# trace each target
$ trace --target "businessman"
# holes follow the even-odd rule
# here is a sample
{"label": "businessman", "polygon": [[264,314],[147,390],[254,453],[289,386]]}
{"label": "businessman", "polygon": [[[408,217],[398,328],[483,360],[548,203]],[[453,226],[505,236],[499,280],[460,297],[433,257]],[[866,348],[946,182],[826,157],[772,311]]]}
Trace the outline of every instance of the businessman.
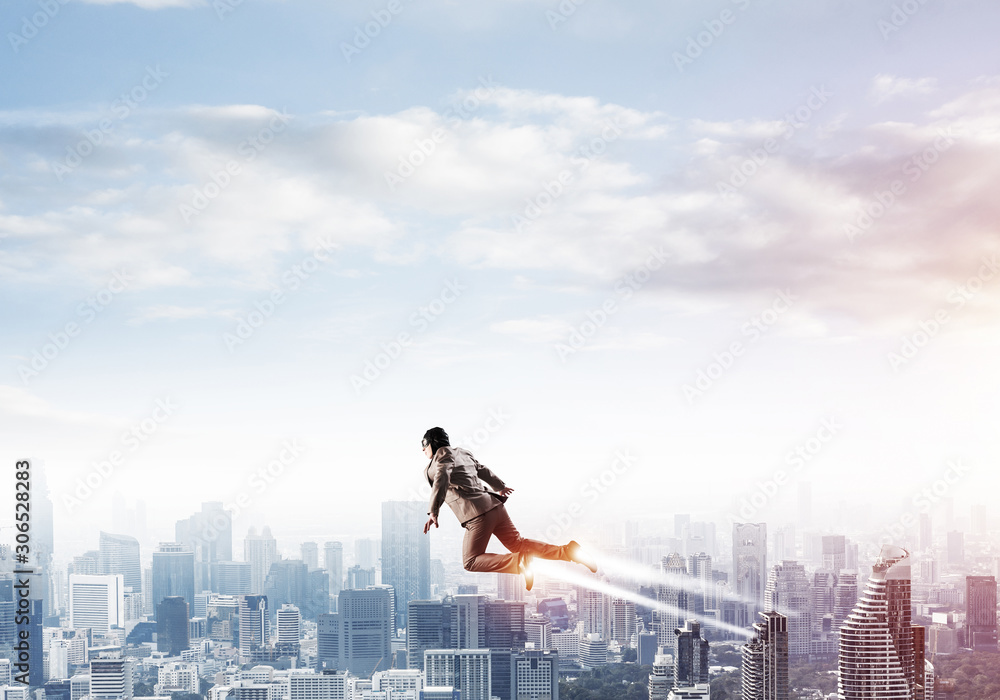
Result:
{"label": "businessman", "polygon": [[[426,535],[432,527],[438,527],[438,517],[441,506],[446,503],[452,510],[465,530],[463,545],[463,567],[469,571],[520,574],[524,576],[527,590],[531,590],[534,581],[530,566],[532,557],[578,562],[596,573],[597,565],[585,555],[576,541],[559,546],[521,537],[503,505],[513,490],[489,469],[478,462],[468,450],[450,446],[449,437],[441,427],[435,427],[425,432],[421,445],[430,461],[424,473],[431,487],[429,518],[423,527]],[[486,553],[488,543],[494,534],[511,553],[507,554]],[[479,481],[484,482],[495,491],[485,489]]]}

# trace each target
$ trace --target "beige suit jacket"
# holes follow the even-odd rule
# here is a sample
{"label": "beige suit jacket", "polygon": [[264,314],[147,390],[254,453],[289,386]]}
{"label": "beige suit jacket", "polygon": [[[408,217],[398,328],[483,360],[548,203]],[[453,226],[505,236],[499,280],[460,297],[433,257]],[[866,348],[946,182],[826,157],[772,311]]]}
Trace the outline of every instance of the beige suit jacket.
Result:
{"label": "beige suit jacket", "polygon": [[486,467],[480,464],[469,451],[459,447],[444,446],[438,449],[425,471],[425,475],[432,488],[429,513],[437,517],[442,504],[446,503],[453,511],[462,524],[494,508],[503,502],[500,498],[486,489],[480,484],[480,479],[498,491],[505,488],[504,482]]}

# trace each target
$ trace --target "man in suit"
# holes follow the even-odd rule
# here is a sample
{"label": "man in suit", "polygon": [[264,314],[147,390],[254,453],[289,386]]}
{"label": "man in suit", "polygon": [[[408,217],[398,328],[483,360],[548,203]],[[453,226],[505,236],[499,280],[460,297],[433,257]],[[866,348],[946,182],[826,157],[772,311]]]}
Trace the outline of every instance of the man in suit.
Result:
{"label": "man in suit", "polygon": [[[524,538],[520,535],[503,506],[513,490],[489,469],[478,462],[468,450],[450,446],[448,435],[441,427],[435,427],[425,433],[422,443],[423,453],[431,460],[424,473],[432,488],[429,517],[424,527],[426,535],[432,526],[438,527],[438,516],[441,505],[447,503],[466,531],[463,543],[463,566],[467,571],[493,572],[524,575],[527,590],[531,590],[533,579],[530,563],[532,557],[581,563],[596,573],[596,564],[584,555],[579,544],[575,541],[559,546]],[[486,547],[494,534],[511,553],[507,554],[486,553]],[[481,485],[480,480],[496,490],[490,492]]]}

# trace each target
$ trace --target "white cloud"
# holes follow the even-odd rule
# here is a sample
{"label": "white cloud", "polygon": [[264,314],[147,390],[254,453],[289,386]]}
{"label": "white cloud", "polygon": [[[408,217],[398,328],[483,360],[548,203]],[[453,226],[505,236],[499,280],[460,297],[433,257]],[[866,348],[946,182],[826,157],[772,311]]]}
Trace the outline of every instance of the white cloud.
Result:
{"label": "white cloud", "polygon": [[933,78],[909,79],[886,74],[877,74],[873,80],[871,93],[876,102],[883,102],[892,98],[930,95],[937,90],[937,80]]}

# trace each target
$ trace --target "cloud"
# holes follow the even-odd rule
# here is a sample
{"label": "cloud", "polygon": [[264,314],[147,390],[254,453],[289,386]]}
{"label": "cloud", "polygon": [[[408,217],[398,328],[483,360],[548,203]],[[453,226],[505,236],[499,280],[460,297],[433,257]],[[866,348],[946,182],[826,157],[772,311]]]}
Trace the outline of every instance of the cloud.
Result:
{"label": "cloud", "polygon": [[910,79],[884,74],[877,74],[873,80],[871,93],[876,102],[883,102],[896,97],[906,97],[930,95],[937,90],[937,80],[933,78]]}

